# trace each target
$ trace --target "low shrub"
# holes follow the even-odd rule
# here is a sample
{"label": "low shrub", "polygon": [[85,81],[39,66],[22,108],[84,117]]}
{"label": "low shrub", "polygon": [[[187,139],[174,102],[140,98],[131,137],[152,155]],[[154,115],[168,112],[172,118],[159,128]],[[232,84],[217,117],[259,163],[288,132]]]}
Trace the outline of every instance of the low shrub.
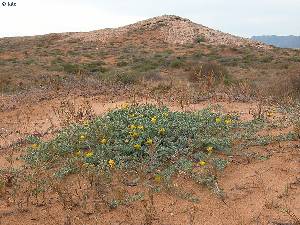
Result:
{"label": "low shrub", "polygon": [[[200,201],[197,197],[175,184],[180,177],[208,187],[222,198],[222,189],[218,186],[217,177],[218,171],[223,171],[230,161],[229,155],[234,151],[241,151],[255,145],[263,146],[280,141],[295,140],[296,136],[292,133],[276,136],[262,136],[257,133],[266,127],[266,123],[263,118],[245,122],[240,122],[237,115],[220,113],[218,107],[210,107],[197,112],[173,112],[165,107],[158,107],[151,105],[135,105],[129,106],[125,103],[122,108],[113,110],[101,117],[89,117],[80,123],[75,123],[63,129],[54,137],[48,141],[44,141],[35,136],[30,136],[26,139],[29,145],[26,154],[22,157],[25,166],[17,170],[3,171],[14,179],[10,183],[13,193],[22,193],[23,188],[28,200],[31,196],[43,199],[51,193],[58,197],[65,208],[81,207],[85,209],[88,202],[104,204],[111,209],[123,204],[127,204],[143,199],[147,194],[153,196],[156,192],[164,191],[190,201]],[[131,186],[138,186],[134,193]],[[3,173],[0,169],[0,180]]]}
{"label": "low shrub", "polygon": [[192,82],[207,82],[211,84],[209,85],[213,85],[223,80],[224,80],[225,77],[228,77],[228,73],[226,68],[224,66],[214,63],[202,63],[200,64],[196,64],[193,68],[190,74],[190,77],[189,77]]}
{"label": "low shrub", "polygon": [[172,61],[171,60],[170,67],[173,68],[179,68],[183,66],[184,64],[184,63],[183,59],[179,58],[176,59]]}
{"label": "low shrub", "polygon": [[46,142],[32,136],[27,139],[31,144],[24,158],[28,168],[39,171],[45,176],[43,189],[47,186],[50,181],[64,179],[75,174],[86,174],[92,182],[101,182],[104,187],[113,187],[116,174],[135,174],[128,179],[141,185],[153,185],[159,187],[172,187],[173,177],[183,173],[197,183],[206,185],[216,191],[221,191],[218,187],[214,170],[223,170],[229,161],[222,156],[231,152],[232,135],[238,124],[238,118],[232,115],[222,115],[207,109],[195,113],[173,112],[164,107],[160,108],[150,105],[129,107],[125,105],[120,109],[116,109],[101,117],[78,124],[74,124],[63,130],[52,140]]}
{"label": "low shrub", "polygon": [[70,63],[65,63],[61,65],[63,67],[63,71],[67,73],[74,74],[78,73],[80,69],[79,65]]}
{"label": "low shrub", "polygon": [[102,79],[108,82],[116,82],[121,83],[127,85],[137,84],[141,79],[141,75],[139,73],[124,69],[126,70],[116,69],[118,70],[113,70],[103,73],[99,73],[98,76]]}
{"label": "low shrub", "polygon": [[205,42],[205,38],[202,36],[198,36],[197,38],[196,36],[195,42],[199,44],[200,43],[201,43]]}

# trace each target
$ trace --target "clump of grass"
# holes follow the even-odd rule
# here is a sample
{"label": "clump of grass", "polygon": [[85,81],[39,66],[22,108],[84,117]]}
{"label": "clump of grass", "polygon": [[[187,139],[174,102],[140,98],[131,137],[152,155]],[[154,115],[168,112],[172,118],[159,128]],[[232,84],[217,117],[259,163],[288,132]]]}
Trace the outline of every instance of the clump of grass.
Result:
{"label": "clump of grass", "polygon": [[63,70],[63,71],[67,73],[74,74],[78,73],[80,69],[79,65],[70,63],[64,63],[66,64],[62,64]]}
{"label": "clump of grass", "polygon": [[189,77],[192,82],[205,82],[210,86],[212,86],[218,83],[219,83],[225,79],[226,83],[228,83],[229,77],[227,70],[224,66],[214,63],[203,63],[195,65],[191,72]]}
{"label": "clump of grass", "polygon": [[112,70],[105,73],[101,73],[99,74],[99,78],[104,80],[108,82],[115,82],[127,85],[131,85],[136,84],[140,81],[141,77],[142,76],[138,73],[137,72],[124,69],[125,70],[117,69],[116,70]]}

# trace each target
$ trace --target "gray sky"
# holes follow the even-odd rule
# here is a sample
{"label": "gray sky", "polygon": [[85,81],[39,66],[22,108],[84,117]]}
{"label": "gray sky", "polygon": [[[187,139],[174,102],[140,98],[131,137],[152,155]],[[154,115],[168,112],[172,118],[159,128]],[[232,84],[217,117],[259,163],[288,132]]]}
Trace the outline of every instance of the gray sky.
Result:
{"label": "gray sky", "polygon": [[177,15],[212,28],[240,36],[249,37],[253,35],[271,34],[280,35],[300,35],[300,0],[189,0],[149,0],[147,1],[137,0],[30,0],[9,0],[8,2],[14,1],[18,5],[15,7],[5,7],[0,4],[0,37],[32,35],[58,32],[81,31],[89,31],[109,27],[116,27],[126,25],[144,19],[165,14]]}

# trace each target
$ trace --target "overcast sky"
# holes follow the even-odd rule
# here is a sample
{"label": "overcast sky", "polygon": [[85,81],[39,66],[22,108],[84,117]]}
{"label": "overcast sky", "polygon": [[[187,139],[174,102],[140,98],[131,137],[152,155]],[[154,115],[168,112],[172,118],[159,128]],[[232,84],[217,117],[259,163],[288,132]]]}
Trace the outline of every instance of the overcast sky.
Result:
{"label": "overcast sky", "polygon": [[300,35],[300,0],[149,0],[145,1],[141,0],[14,0],[17,6],[13,7],[3,6],[0,4],[0,37],[11,36],[20,36],[41,34],[57,32],[88,31],[109,27],[116,27],[126,25],[144,19],[156,16],[167,14],[177,15],[212,28],[240,36],[249,37],[253,35],[271,34],[280,35]]}

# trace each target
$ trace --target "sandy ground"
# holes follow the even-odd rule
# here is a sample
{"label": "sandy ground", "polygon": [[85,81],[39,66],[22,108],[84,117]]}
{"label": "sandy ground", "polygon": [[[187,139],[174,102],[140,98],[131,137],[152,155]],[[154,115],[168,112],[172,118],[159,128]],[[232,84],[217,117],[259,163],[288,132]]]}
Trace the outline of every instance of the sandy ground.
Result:
{"label": "sandy ground", "polygon": [[[151,221],[146,223],[147,214],[141,201],[128,206],[122,206],[114,210],[98,211],[92,207],[84,211],[75,208],[71,211],[66,212],[55,197],[51,198],[47,204],[31,204],[23,210],[12,204],[8,204],[0,195],[0,225],[59,224],[161,224],[167,225],[176,224],[223,225],[256,225],[260,224],[273,225],[294,225],[299,224],[300,212],[300,147],[299,142],[285,142],[262,147],[251,148],[242,154],[232,157],[232,162],[219,177],[219,183],[226,193],[223,201],[208,189],[184,180],[179,180],[178,185],[190,190],[200,199],[200,203],[192,203],[162,192],[154,196],[154,214]],[[61,127],[60,120],[55,112],[60,106],[61,98],[51,99],[32,104],[21,105],[9,111],[0,112],[0,132],[1,136],[0,167],[10,166],[6,158],[12,150],[10,145],[21,140],[28,134],[38,134],[42,136],[51,136]],[[216,103],[221,104],[226,112],[238,112],[244,121],[252,118],[251,112],[257,108],[257,103],[215,102],[205,102],[196,105],[190,105],[182,109],[177,105],[165,103],[173,110],[197,110]],[[89,98],[75,98],[75,105],[79,107],[88,101],[96,115],[100,115],[123,104],[125,100],[112,102],[105,96],[96,96]],[[268,157],[252,157],[245,153],[256,153],[255,155]],[[140,103],[152,102],[144,100],[136,100]]]}

